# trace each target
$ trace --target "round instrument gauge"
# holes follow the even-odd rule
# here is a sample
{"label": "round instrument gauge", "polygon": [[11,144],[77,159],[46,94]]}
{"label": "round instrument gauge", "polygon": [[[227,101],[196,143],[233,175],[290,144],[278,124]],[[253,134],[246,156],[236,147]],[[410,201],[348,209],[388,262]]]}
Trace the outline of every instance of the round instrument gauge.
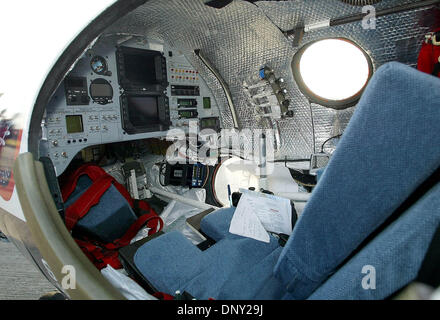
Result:
{"label": "round instrument gauge", "polygon": [[106,59],[100,56],[94,56],[90,62],[92,70],[97,74],[102,75],[106,75],[108,70]]}
{"label": "round instrument gauge", "polygon": [[105,104],[111,103],[113,98],[113,89],[110,83],[106,80],[102,78],[99,78],[92,81],[89,88],[91,99],[92,97],[93,102],[104,105]]}

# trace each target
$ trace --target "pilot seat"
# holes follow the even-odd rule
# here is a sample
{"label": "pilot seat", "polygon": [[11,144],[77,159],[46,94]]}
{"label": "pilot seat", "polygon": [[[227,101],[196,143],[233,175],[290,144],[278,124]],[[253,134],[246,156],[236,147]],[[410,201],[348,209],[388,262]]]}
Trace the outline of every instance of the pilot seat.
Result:
{"label": "pilot seat", "polygon": [[[138,275],[147,280],[155,290],[173,295],[178,290],[199,299],[386,299],[416,278],[432,238],[440,223],[440,189],[439,178],[440,156],[440,80],[403,64],[392,62],[379,67],[365,90],[351,120],[286,244],[281,246],[276,236],[271,235],[270,244],[229,233],[229,227],[235,208],[223,208],[206,215],[201,222],[201,231],[216,243],[202,251],[177,231],[162,234],[146,242],[133,245],[130,264]],[[366,270],[374,270],[376,279],[373,288],[362,281],[367,274]]]}

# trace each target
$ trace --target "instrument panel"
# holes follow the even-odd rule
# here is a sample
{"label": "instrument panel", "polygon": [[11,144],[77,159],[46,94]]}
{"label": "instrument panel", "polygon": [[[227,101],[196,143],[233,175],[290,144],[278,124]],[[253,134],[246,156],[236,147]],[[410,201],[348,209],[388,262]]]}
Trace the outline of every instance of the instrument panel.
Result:
{"label": "instrument panel", "polygon": [[133,39],[120,44],[110,41],[98,42],[79,59],[71,71],[60,85],[46,108],[46,113],[42,123],[44,147],[42,152],[52,159],[57,176],[63,172],[78,152],[87,147],[102,144],[166,136],[169,129],[180,128],[187,131],[190,120],[198,120],[200,129],[209,128],[220,131],[220,116],[217,103],[211,91],[196,69],[192,66],[181,52],[158,41]]}

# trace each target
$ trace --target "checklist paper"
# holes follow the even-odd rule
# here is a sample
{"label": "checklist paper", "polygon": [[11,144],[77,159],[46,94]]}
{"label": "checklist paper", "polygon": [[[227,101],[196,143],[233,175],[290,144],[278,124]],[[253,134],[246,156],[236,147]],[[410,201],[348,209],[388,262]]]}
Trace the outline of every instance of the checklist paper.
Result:
{"label": "checklist paper", "polygon": [[290,200],[276,196],[249,191],[244,191],[240,199],[230,224],[229,232],[238,235],[269,243],[271,239],[268,232],[279,233],[290,235],[292,231],[291,210]]}

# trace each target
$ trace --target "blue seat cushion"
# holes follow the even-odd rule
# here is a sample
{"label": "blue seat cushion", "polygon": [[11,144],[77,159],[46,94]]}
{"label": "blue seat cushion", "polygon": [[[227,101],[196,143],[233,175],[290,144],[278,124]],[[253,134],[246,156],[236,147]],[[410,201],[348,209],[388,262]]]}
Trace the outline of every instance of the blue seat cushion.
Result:
{"label": "blue seat cushion", "polygon": [[[138,218],[126,200],[112,184],[109,189],[104,193],[97,205],[93,206],[85,216],[78,221],[73,231],[107,243],[113,242],[113,241],[122,237],[129,228]],[[66,202],[67,207],[74,203],[92,184],[91,179],[84,175],[79,178],[75,189]]]}
{"label": "blue seat cushion", "polygon": [[379,68],[366,88],[349,124],[302,214],[275,267],[275,273],[288,289],[292,298],[305,299],[375,230],[440,166],[440,100],[439,79],[402,64],[392,62]]}
{"label": "blue seat cushion", "polygon": [[219,209],[209,214],[202,219],[201,224],[201,230],[208,236],[215,241],[219,241],[223,239],[229,235],[229,229],[232,218],[235,211],[234,207]]}
{"label": "blue seat cushion", "polygon": [[285,292],[280,283],[273,275],[273,268],[282,250],[276,238],[271,236],[270,244],[223,232],[229,229],[228,217],[233,215],[234,208],[212,213],[212,219],[225,218],[219,220],[223,227],[216,230],[213,228],[208,231],[212,237],[220,240],[203,252],[196,247],[180,233],[175,231],[165,234],[146,243],[138,249],[134,257],[134,263],[143,276],[159,291],[172,294],[177,290],[186,291],[198,299],[280,299]]}

